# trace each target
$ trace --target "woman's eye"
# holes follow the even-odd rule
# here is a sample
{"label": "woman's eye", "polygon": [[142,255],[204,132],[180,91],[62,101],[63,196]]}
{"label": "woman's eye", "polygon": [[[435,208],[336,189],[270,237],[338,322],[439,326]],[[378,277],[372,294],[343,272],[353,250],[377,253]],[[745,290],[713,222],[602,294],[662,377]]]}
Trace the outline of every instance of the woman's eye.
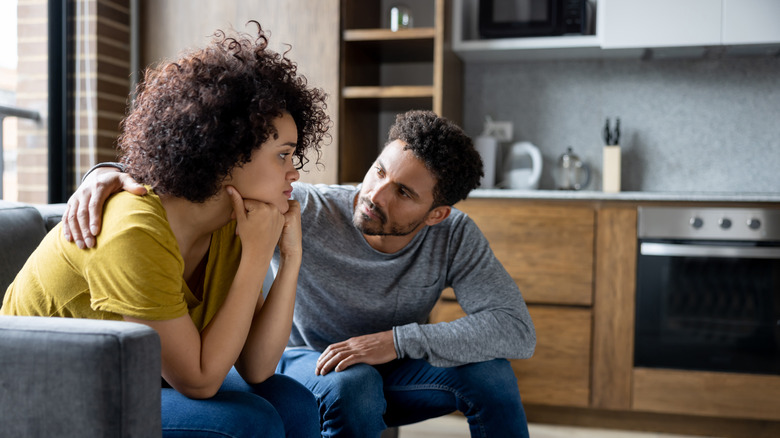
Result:
{"label": "woman's eye", "polygon": [[289,156],[292,154],[288,153],[280,153],[279,156],[284,160]]}
{"label": "woman's eye", "polygon": [[380,167],[375,167],[377,173],[380,177],[384,175],[384,170]]}

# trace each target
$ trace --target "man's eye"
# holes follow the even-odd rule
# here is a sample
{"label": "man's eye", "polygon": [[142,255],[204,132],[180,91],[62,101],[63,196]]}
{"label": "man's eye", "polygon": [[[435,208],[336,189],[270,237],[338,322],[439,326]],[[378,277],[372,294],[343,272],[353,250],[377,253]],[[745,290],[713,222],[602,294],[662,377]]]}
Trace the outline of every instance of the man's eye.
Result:
{"label": "man's eye", "polygon": [[411,198],[411,197],[406,190],[400,189],[399,192],[401,195],[402,196],[409,198]]}

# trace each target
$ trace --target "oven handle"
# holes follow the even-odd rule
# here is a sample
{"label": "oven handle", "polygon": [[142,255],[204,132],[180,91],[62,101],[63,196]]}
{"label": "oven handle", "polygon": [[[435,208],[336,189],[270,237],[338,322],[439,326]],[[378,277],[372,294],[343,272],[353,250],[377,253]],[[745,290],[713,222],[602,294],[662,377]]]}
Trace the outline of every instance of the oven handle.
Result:
{"label": "oven handle", "polygon": [[733,258],[780,259],[780,248],[768,247],[747,247],[719,246],[659,243],[643,242],[640,246],[640,254],[651,256],[679,256],[702,257]]}

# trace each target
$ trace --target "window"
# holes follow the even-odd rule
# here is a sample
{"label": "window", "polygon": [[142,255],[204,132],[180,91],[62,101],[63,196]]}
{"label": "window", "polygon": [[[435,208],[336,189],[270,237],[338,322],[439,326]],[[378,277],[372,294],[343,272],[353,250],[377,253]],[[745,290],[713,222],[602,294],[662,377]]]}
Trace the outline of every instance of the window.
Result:
{"label": "window", "polygon": [[116,159],[114,147],[130,88],[130,15],[136,0],[1,0],[0,5],[0,73],[0,118],[4,115],[2,153],[2,186],[0,192],[2,199],[38,203],[65,201],[77,184],[81,174],[96,162]]}

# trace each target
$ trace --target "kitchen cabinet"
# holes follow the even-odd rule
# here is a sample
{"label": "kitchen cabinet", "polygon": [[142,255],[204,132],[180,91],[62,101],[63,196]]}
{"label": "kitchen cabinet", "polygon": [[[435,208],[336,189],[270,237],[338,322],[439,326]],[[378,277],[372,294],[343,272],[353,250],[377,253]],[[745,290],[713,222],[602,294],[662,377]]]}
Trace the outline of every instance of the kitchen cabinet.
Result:
{"label": "kitchen cabinet", "polygon": [[773,0],[723,0],[722,44],[770,44],[780,42],[780,27],[777,22],[780,15],[780,2]]}
{"label": "kitchen cabinet", "polygon": [[454,51],[466,62],[516,61],[520,60],[594,58],[599,59],[622,58],[638,58],[646,54],[647,49],[656,49],[655,54],[659,56],[691,57],[700,56],[709,48],[721,48],[727,53],[774,56],[780,47],[780,28],[776,24],[776,17],[780,16],[780,3],[775,0],[600,0],[591,2],[595,7],[595,35],[481,39],[477,29],[478,0],[453,0],[452,42]]}
{"label": "kitchen cabinet", "polygon": [[[527,304],[537,332],[537,348],[532,359],[510,361],[518,379],[518,386],[531,421],[643,430],[682,434],[733,437],[780,437],[780,413],[776,402],[780,397],[780,376],[634,367],[634,337],[637,258],[637,207],[644,205],[667,205],[724,206],[724,201],[701,202],[522,198],[470,197],[455,206],[474,220],[488,239],[495,254],[518,284]],[[430,322],[451,321],[464,315],[451,290],[446,290],[430,315]],[[743,201],[743,206],[757,206]]]}
{"label": "kitchen cabinet", "polygon": [[[590,397],[590,380],[592,313],[589,309],[574,307],[560,307],[545,305],[537,305],[528,303],[528,307],[537,333],[537,345],[533,358],[525,360],[509,360],[518,380],[518,386],[524,403],[557,406],[588,407]],[[454,320],[466,315],[456,301],[452,290],[448,289],[432,312],[430,318],[431,323]]]}
{"label": "kitchen cabinet", "polygon": [[[468,199],[455,206],[465,212],[476,222],[488,239],[495,254],[518,284],[528,305],[537,332],[537,347],[533,358],[526,360],[511,360],[512,366],[518,377],[518,383],[524,402],[546,405],[587,407],[590,402],[591,348],[593,280],[594,210],[587,206],[563,206],[514,200]],[[450,321],[464,315],[450,291],[446,291],[431,316],[431,322]]]}
{"label": "kitchen cabinet", "polygon": [[578,305],[587,306],[592,305],[593,287],[594,210],[586,206],[562,206],[530,203],[518,200],[508,200],[501,202],[489,199],[468,199],[455,206],[469,215],[478,225],[490,242],[492,250],[519,286],[525,300],[530,303]]}
{"label": "kitchen cabinet", "polygon": [[413,16],[413,27],[391,31],[389,27],[389,2],[377,0],[342,0],[341,7],[342,16],[339,139],[340,137],[338,178],[341,183],[360,182],[386,141],[387,130],[393,122],[396,114],[412,109],[428,109],[459,124],[462,112],[461,99],[461,62],[451,51],[448,30],[450,0],[426,0],[408,3]]}
{"label": "kitchen cabinet", "polygon": [[683,2],[675,0],[657,0],[650,2],[642,0],[600,0],[598,10],[598,33],[601,39],[601,46],[606,49],[632,48],[636,47],[651,48],[712,46],[754,44],[780,44],[780,30],[775,19],[780,15],[780,3],[773,0],[687,0]]}
{"label": "kitchen cabinet", "polygon": [[634,410],[709,416],[714,417],[718,416],[762,420],[780,420],[780,409],[777,401],[780,394],[780,377],[774,376],[713,372],[639,368],[633,369],[632,406]]}
{"label": "kitchen cabinet", "polygon": [[721,44],[721,23],[722,13],[721,0],[655,0],[649,2],[645,0],[600,0],[598,6],[598,14],[597,25],[602,47],[607,49],[641,47],[646,48],[682,46],[696,46],[717,45]]}

